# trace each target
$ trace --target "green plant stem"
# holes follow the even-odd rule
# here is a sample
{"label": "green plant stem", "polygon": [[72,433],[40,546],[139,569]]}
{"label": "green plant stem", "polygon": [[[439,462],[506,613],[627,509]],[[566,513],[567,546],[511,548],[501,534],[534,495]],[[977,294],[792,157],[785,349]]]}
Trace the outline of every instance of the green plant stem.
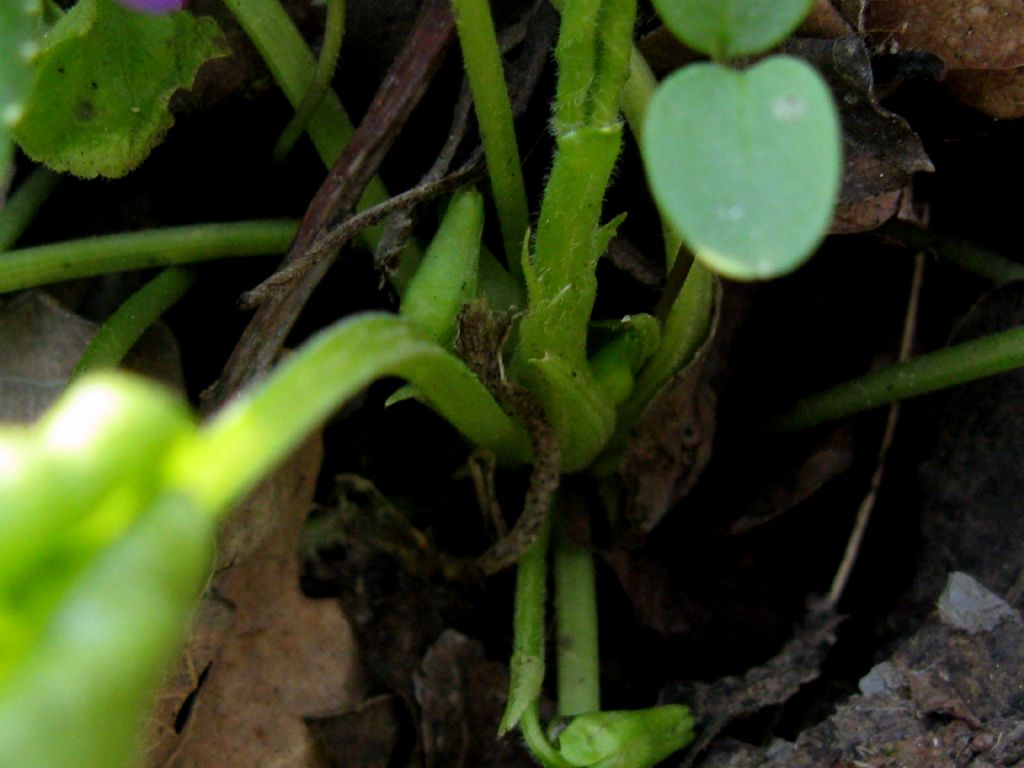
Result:
{"label": "green plant stem", "polygon": [[552,744],[545,733],[539,718],[539,706],[537,701],[533,701],[523,714],[519,724],[525,742],[536,760],[545,768],[575,768],[562,757]]}
{"label": "green plant stem", "polygon": [[554,124],[556,133],[561,134],[578,129],[587,124],[591,91],[594,84],[597,54],[597,34],[601,0],[569,0],[560,4],[559,9],[562,13],[562,21],[555,54],[559,70],[554,112]]}
{"label": "green plant stem", "polygon": [[636,0],[602,0],[598,22],[599,30],[597,37],[598,53],[593,85],[591,89],[591,110],[588,119],[589,124],[597,126],[610,125],[618,122],[623,96],[623,87],[629,76],[631,60],[633,30],[636,14]]}
{"label": "green plant stem", "polygon": [[634,136],[641,137],[647,108],[657,86],[657,81],[650,67],[636,46],[632,46],[630,51],[629,72],[621,93],[621,106],[622,112]]}
{"label": "green plant stem", "polygon": [[978,246],[966,241],[942,235],[904,221],[892,219],[878,232],[884,237],[892,238],[902,245],[917,250],[927,250],[940,259],[948,262],[997,284],[1024,279],[1024,265],[1001,254]]}
{"label": "green plant stem", "polygon": [[[278,0],[224,0],[265,61],[276,83],[294,107],[299,108],[316,77],[317,64],[298,30]],[[324,163],[328,168],[333,165],[354,133],[353,126],[333,89],[327,88],[317,108],[310,118],[306,129]],[[363,210],[388,200],[389,195],[382,181],[376,175],[368,185],[356,209]],[[363,235],[372,248],[376,248],[382,235],[382,229],[378,226],[365,229]]]}
{"label": "green plant stem", "polygon": [[510,687],[508,700],[499,729],[499,737],[515,727],[531,706],[535,706],[540,696],[545,674],[545,618],[548,568],[547,561],[550,545],[551,524],[550,517],[543,525],[535,542],[522,556],[517,564],[513,628],[513,650],[510,665]]}
{"label": "green plant stem", "polygon": [[345,0],[326,0],[327,7],[324,39],[315,69],[314,77],[293,116],[279,138],[273,150],[276,162],[283,162],[318,110],[331,85],[341,48],[345,23]]}
{"label": "green plant stem", "polygon": [[72,381],[88,371],[116,367],[150,326],[168,309],[181,299],[194,282],[194,274],[177,266],[165,269],[126,300],[107,320],[96,333],[83,353],[71,375]]}
{"label": "green plant stem", "polygon": [[630,425],[655,395],[660,387],[678,370],[690,360],[706,339],[710,326],[715,303],[715,277],[699,262],[695,261],[690,269],[679,297],[673,305],[662,327],[662,339],[657,350],[641,371],[630,399],[620,410],[620,414]]}
{"label": "green plant stem", "polygon": [[475,112],[487,161],[487,166],[505,248],[505,255],[511,271],[518,279],[522,279],[520,256],[529,224],[528,208],[513,120],[499,47],[488,0],[452,0],[465,69],[473,95]]}
{"label": "green plant stem", "polygon": [[769,422],[768,427],[774,431],[796,431],[872,409],[882,405],[932,392],[1024,366],[1024,327],[1019,327],[929,353],[903,363],[893,364],[800,400],[793,408]]}
{"label": "green plant stem", "polygon": [[526,431],[502,410],[478,378],[458,359],[398,316],[367,312],[340,322],[319,333],[274,370],[273,376],[237,397],[200,431],[199,438],[171,463],[169,484],[196,498],[207,510],[226,510],[249,491],[343,403],[379,378],[399,376],[416,385],[435,410],[476,445],[494,452],[503,462],[528,463],[533,457]]}
{"label": "green plant stem", "polygon": [[517,566],[514,621],[513,653],[510,665],[510,686],[509,697],[499,730],[499,737],[518,725],[528,747],[536,759],[546,768],[570,768],[551,743],[540,724],[538,703],[545,674],[545,617],[548,569],[547,560],[550,547],[552,522],[550,517],[545,522],[536,541],[520,559]]}
{"label": "green plant stem", "polygon": [[529,310],[521,329],[524,350],[531,357],[541,357],[547,353],[556,354],[581,367],[585,359],[586,342],[597,286],[594,270],[600,254],[596,253],[594,235],[598,228],[604,196],[620,146],[620,132],[616,127],[600,128],[586,127],[558,136],[556,156],[543,199],[538,223],[534,257],[527,271]]}
{"label": "green plant stem", "polygon": [[552,544],[555,615],[557,647],[558,715],[566,717],[600,710],[600,684],[597,600],[592,552],[569,539],[564,522],[560,515],[555,518]]}
{"label": "green plant stem", "polygon": [[[278,0],[224,0],[265,61],[274,80],[294,107],[298,108],[316,78],[316,62],[300,33]],[[329,88],[309,121],[307,129],[324,163],[329,167],[334,163],[353,134],[352,124],[336,95]],[[378,181],[376,204],[387,197]]]}
{"label": "green plant stem", "polygon": [[24,182],[20,184],[5,206],[0,212],[0,252],[5,251],[13,245],[28,226],[35,215],[58,184],[61,176],[41,166],[32,171]]}
{"label": "green plant stem", "polygon": [[94,237],[10,251],[0,254],[0,293],[68,280],[135,269],[175,266],[230,257],[276,255],[286,252],[299,224],[292,220],[263,220],[187,226]]}

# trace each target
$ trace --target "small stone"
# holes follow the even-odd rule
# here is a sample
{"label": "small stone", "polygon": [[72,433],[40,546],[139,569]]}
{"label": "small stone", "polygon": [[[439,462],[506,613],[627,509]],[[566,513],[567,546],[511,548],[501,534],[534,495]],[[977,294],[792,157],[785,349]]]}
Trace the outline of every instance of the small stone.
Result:
{"label": "small stone", "polygon": [[945,588],[939,598],[938,607],[941,619],[945,623],[973,634],[985,631],[990,631],[1003,621],[1021,622],[1021,616],[1001,598],[987,589],[971,576],[962,572],[955,572],[950,575]]}

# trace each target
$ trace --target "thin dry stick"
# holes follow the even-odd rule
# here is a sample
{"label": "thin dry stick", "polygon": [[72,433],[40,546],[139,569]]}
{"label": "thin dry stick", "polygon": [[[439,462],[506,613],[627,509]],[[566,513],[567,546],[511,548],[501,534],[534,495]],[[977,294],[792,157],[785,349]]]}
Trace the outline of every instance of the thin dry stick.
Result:
{"label": "thin dry stick", "polygon": [[[847,585],[864,537],[884,474],[886,461],[899,419],[901,403],[895,402],[890,406],[885,428],[879,449],[876,467],[871,478],[868,492],[861,503],[841,562],[834,577],[825,605],[829,611],[834,611]],[[899,362],[909,359],[916,333],[917,318],[924,267],[924,253],[917,253],[899,353]]]}
{"label": "thin dry stick", "polygon": [[243,294],[240,304],[245,309],[252,309],[272,297],[275,290],[302,277],[320,261],[332,257],[334,253],[365,229],[379,223],[396,211],[418,205],[450,192],[474,180],[481,172],[480,157],[474,155],[466,165],[451,174],[435,181],[418,185],[360,213],[352,215],[337,225],[327,229],[317,237],[303,256],[281,268],[254,288]]}
{"label": "thin dry stick", "polygon": [[[303,258],[323,229],[349,213],[415,107],[420,101],[440,65],[454,32],[454,23],[447,0],[424,0],[411,33],[376,94],[370,107],[349,143],[310,203],[292,246],[281,265],[282,270]],[[226,364],[220,380],[205,393],[207,410],[214,410],[249,382],[264,375],[282,348],[288,334],[313,291],[326,273],[336,254],[331,253],[319,260],[299,278],[292,281],[262,304],[248,325]]]}

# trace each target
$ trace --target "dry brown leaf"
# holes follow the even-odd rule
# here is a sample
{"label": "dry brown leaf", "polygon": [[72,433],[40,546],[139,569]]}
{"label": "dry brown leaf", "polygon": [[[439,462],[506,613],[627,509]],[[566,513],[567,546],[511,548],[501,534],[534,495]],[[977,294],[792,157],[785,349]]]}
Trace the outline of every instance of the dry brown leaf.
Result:
{"label": "dry brown leaf", "polygon": [[29,422],[35,420],[59,395],[96,328],[93,324],[66,309],[50,296],[37,290],[17,295],[0,305],[0,417],[4,421]]}
{"label": "dry brown leaf", "polygon": [[897,215],[900,209],[905,192],[902,188],[872,196],[862,200],[850,202],[838,202],[830,228],[830,234],[849,234],[867,231],[877,228]]}
{"label": "dry brown leaf", "polygon": [[829,430],[818,437],[813,445],[795,455],[791,451],[781,450],[762,458],[766,481],[751,484],[752,497],[740,506],[745,510],[743,515],[732,523],[728,531],[733,534],[742,534],[776,519],[810,498],[818,492],[830,481],[846,472],[852,464],[855,452],[855,440],[848,426],[840,425]]}
{"label": "dry brown leaf", "polygon": [[829,0],[815,0],[810,12],[799,28],[797,34],[801,36],[821,38],[833,38],[853,34],[854,30],[843,16]]}
{"label": "dry brown leaf", "polygon": [[396,693],[412,711],[414,704],[413,677],[428,647],[444,629],[444,608],[452,599],[446,587],[446,578],[459,563],[434,551],[425,535],[411,526],[404,512],[382,495],[370,480],[354,475],[337,476],[334,504],[316,516],[306,530],[302,545],[305,579],[325,592],[339,597],[359,642],[360,656],[369,684]]}
{"label": "dry brown leaf", "polygon": [[866,8],[869,0],[835,0],[834,4],[842,16],[853,28],[858,34],[864,34],[866,27]]}
{"label": "dry brown leaf", "polygon": [[353,709],[307,719],[306,723],[315,742],[318,755],[325,768],[388,768],[392,763],[393,754],[401,740],[401,721],[404,714],[402,699],[392,694],[385,694],[363,702]]}
{"label": "dry brown leaf", "polygon": [[[261,552],[261,547],[269,536],[280,534],[284,511],[290,511],[297,504],[310,503],[311,497],[300,503],[296,494],[305,488],[300,484],[308,482],[310,472],[315,477],[319,466],[312,463],[307,467],[298,466],[290,462],[269,479],[241,505],[231,512],[220,527],[214,572],[220,574],[243,564]],[[313,457],[309,457],[310,462],[314,461]]]}
{"label": "dry brown leaf", "polygon": [[[310,441],[255,495],[276,499],[278,525],[248,560],[216,576],[211,591],[234,608],[233,621],[192,704],[187,723],[177,740],[164,738],[150,753],[149,765],[158,768],[309,768],[315,764],[312,740],[303,721],[304,716],[346,708],[359,699],[354,644],[349,627],[336,601],[307,599],[299,590],[298,543],[311,502],[321,458],[319,437]],[[163,723],[165,737],[173,730]]]}
{"label": "dry brown leaf", "polygon": [[831,230],[834,234],[871,230],[898,213],[904,190],[910,185],[914,173],[934,171],[920,139],[903,118],[881,106],[876,95],[871,59],[862,39],[856,35],[830,40],[794,39],[785,44],[786,52],[799,56],[813,64],[829,82],[839,107],[843,132],[844,171],[838,206]]}
{"label": "dry brown leaf", "polygon": [[873,0],[867,7],[868,28],[876,42],[890,50],[895,47],[929,51],[941,57],[949,69],[1003,69],[1024,66],[1024,6],[1017,0]]}
{"label": "dry brown leaf", "polygon": [[415,676],[415,691],[420,710],[420,729],[425,768],[528,768],[535,764],[518,740],[509,738],[497,741],[495,735],[505,706],[508,687],[508,670],[504,664],[487,659],[481,643],[452,629],[446,629],[424,656],[420,669]]}
{"label": "dry brown leaf", "polygon": [[716,281],[714,317],[706,339],[691,361],[668,381],[646,407],[637,422],[623,452],[619,473],[625,493],[625,519],[633,533],[650,531],[662,518],[671,506],[689,491],[710,459],[715,429],[715,397],[708,380],[710,354],[715,344],[722,301],[720,284]]}
{"label": "dry brown leaf", "polygon": [[877,43],[892,50],[900,47],[931,52],[942,58],[950,71],[946,84],[951,93],[962,102],[993,117],[1011,119],[1024,115],[1024,78],[1020,75],[1024,62],[1024,6],[1015,0],[932,0],[926,3],[915,0],[889,0],[870,3],[871,30]]}
{"label": "dry brown leaf", "polygon": [[955,97],[965,104],[998,119],[1015,119],[1024,116],[1024,67],[1002,70],[963,70],[951,72],[944,83]]}
{"label": "dry brown leaf", "polygon": [[[54,298],[42,291],[26,291],[0,303],[0,420],[10,422],[29,422],[35,420],[62,392],[75,366],[97,329],[97,325],[69,310]],[[176,340],[165,326],[157,324],[147,332],[125,360],[125,367],[156,379],[179,390],[184,388]]]}

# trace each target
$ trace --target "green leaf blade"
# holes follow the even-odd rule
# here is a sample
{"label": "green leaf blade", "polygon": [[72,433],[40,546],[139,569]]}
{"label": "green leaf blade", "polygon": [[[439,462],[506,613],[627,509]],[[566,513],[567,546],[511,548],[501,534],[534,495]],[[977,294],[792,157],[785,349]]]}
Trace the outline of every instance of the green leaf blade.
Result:
{"label": "green leaf blade", "polygon": [[654,6],[665,24],[673,34],[693,49],[719,59],[727,59],[760,53],[781,42],[793,32],[810,10],[814,0],[654,0]]}
{"label": "green leaf blade", "polygon": [[37,74],[26,112],[15,127],[15,138],[29,157],[56,170],[87,178],[123,176],[138,166],[161,141],[174,122],[167,106],[176,89],[190,87],[202,62],[224,53],[217,39],[220,33],[214,21],[182,12],[161,16],[135,13],[110,0],[81,0],[49,32],[36,62]]}
{"label": "green leaf blade", "polygon": [[415,385],[427,403],[474,444],[494,452],[500,460],[510,463],[529,463],[533,453],[525,428],[502,409],[484,385],[459,358],[437,344],[405,318],[381,313],[363,313],[338,322],[311,338],[275,370],[274,375],[240,395],[200,432],[197,441],[169,462],[168,484],[199,500],[204,508],[223,512],[248,491],[344,402],[380,378],[398,376]]}
{"label": "green leaf blade", "polygon": [[769,279],[792,271],[808,259],[829,229],[840,184],[842,167],[840,123],[828,87],[814,69],[797,59],[780,55],[742,72],[711,64],[692,65],[665,80],[652,101],[644,133],[644,155],[652,190],[659,206],[702,262],[718,273],[739,280]]}

